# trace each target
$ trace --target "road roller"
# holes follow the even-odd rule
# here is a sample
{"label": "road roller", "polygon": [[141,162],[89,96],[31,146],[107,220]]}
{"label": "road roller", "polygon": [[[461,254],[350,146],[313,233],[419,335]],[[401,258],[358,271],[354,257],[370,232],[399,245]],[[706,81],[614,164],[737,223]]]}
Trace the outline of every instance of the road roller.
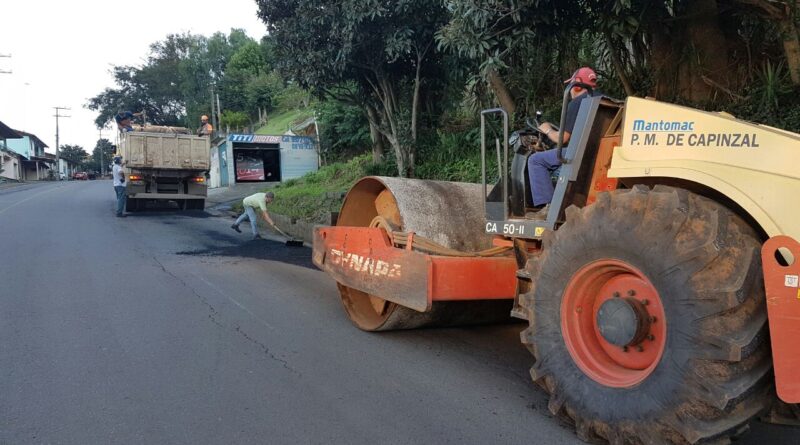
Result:
{"label": "road roller", "polygon": [[[532,355],[531,379],[549,394],[549,411],[573,425],[579,439],[616,444],[678,444],[725,443],[744,433],[754,418],[791,425],[800,425],[800,350],[793,344],[800,335],[800,210],[793,204],[800,195],[800,135],[740,120],[724,112],[709,112],[632,96],[622,101],[591,93],[591,86],[573,82],[565,89],[558,141],[553,145],[528,119],[526,128],[509,134],[509,115],[501,108],[481,112],[482,184],[471,184],[382,177],[364,177],[347,193],[336,225],[314,230],[313,261],[336,281],[344,310],[356,327],[368,331],[489,323],[515,318],[528,322],[519,336]],[[543,150],[555,150],[562,165],[553,173],[554,198],[544,213],[533,208],[528,168],[530,157]],[[565,114],[572,87],[587,89],[568,143],[562,143]]]}

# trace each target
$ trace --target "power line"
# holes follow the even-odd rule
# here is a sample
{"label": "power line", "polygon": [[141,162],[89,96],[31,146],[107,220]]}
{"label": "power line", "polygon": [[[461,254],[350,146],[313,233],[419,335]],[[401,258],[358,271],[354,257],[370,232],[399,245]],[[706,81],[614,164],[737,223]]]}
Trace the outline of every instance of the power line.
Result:
{"label": "power line", "polygon": [[[12,70],[4,70],[0,69],[0,74],[11,74],[13,73]],[[0,58],[11,58],[11,54],[0,54]]]}

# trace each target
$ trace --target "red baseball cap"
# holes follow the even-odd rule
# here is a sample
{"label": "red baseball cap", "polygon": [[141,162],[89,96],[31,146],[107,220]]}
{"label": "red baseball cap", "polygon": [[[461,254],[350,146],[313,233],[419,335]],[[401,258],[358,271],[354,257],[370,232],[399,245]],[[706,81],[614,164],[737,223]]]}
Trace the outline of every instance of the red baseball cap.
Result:
{"label": "red baseball cap", "polygon": [[581,67],[573,73],[573,75],[568,79],[564,81],[565,84],[569,83],[573,81],[584,83],[592,87],[596,87],[597,76],[593,69],[589,67]]}

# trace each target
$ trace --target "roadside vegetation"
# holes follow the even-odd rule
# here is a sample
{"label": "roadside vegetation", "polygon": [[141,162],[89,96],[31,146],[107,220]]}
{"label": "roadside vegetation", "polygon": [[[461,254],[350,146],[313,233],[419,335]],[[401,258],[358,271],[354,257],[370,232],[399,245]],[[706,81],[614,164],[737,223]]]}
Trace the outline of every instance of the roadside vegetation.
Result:
{"label": "roadside vegetation", "polygon": [[[415,177],[443,176],[446,180],[463,171],[462,180],[475,178],[465,163],[475,145],[454,157],[449,156],[451,135],[457,138],[478,128],[479,110],[499,105],[509,111],[514,128],[521,127],[526,117],[542,109],[546,120],[558,120],[564,80],[583,64],[598,71],[600,90],[613,97],[646,96],[708,110],[725,110],[739,117],[794,131],[800,131],[800,41],[797,28],[798,9],[794,1],[686,0],[671,1],[601,0],[580,1],[428,0],[411,2],[376,0],[344,0],[333,6],[322,0],[257,0],[260,15],[273,39],[281,73],[309,91],[320,103],[321,145],[325,160],[336,160],[371,151],[374,163],[394,165],[395,175]],[[420,171],[426,163],[438,160],[459,165],[440,165]]]}
{"label": "roadside vegetation", "polygon": [[269,114],[267,118],[267,123],[256,131],[257,134],[278,135],[284,134],[285,132],[313,115],[313,111],[309,108],[304,108],[302,109],[292,109],[285,111],[281,111]]}
{"label": "roadside vegetation", "polygon": [[[674,1],[600,0],[577,1],[431,0],[414,1],[346,0],[333,4],[323,0],[257,0],[258,12],[270,34],[256,41],[239,30],[207,36],[176,34],[154,43],[143,65],[112,68],[118,87],[107,89],[88,101],[87,107],[98,112],[97,124],[105,124],[119,109],[145,110],[151,123],[195,127],[201,114],[210,114],[212,98],[220,97],[222,129],[280,135],[309,116],[317,116],[321,172],[279,186],[279,196],[298,203],[275,203],[293,217],[312,214],[311,208],[336,208],[326,193],[345,190],[358,176],[365,173],[473,182],[480,180],[479,110],[500,105],[510,112],[513,130],[540,109],[548,121],[558,120],[564,81],[578,66],[589,65],[598,73],[600,90],[613,97],[644,96],[712,111],[726,110],[740,118],[800,132],[800,37],[797,30],[798,10],[795,2],[756,0],[678,0]],[[498,122],[489,122],[491,145],[500,127]]]}

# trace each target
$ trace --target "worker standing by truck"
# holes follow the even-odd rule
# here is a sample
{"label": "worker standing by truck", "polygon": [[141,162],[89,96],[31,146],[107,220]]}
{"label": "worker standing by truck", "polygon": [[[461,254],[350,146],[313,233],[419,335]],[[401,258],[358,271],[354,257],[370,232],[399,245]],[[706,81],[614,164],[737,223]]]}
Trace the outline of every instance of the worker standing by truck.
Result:
{"label": "worker standing by truck", "polygon": [[126,187],[125,176],[122,166],[122,156],[115,156],[113,160],[114,163],[112,171],[113,179],[113,184],[116,195],[117,202],[116,209],[116,217],[125,217],[124,210],[124,203]]}
{"label": "worker standing by truck", "polygon": [[271,226],[276,226],[267,213],[266,206],[273,201],[274,195],[271,191],[264,193],[256,193],[243,199],[243,203],[244,211],[237,219],[231,228],[241,233],[239,226],[245,219],[249,219],[253,236],[253,239],[261,239],[257,226],[257,217],[255,209],[257,208],[260,210],[262,218]]}

